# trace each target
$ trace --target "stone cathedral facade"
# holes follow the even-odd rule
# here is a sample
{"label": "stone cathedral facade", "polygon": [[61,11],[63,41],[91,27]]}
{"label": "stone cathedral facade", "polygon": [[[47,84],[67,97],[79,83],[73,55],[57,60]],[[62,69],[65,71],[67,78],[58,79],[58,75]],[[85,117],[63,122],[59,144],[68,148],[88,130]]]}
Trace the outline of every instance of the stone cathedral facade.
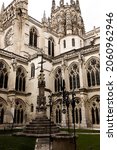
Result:
{"label": "stone cathedral facade", "polygon": [[[15,125],[24,125],[36,117],[36,110],[39,91],[38,84],[38,80],[40,72],[40,63],[42,55],[45,62],[43,65],[46,83],[45,94],[46,98],[47,114],[49,118],[49,99],[48,97],[52,91],[52,101],[53,105],[52,110],[52,118],[54,122],[60,126],[67,127],[68,121],[67,113],[63,113],[63,109],[65,110],[67,106],[63,106],[62,84],[63,78],[65,82],[65,91],[69,91],[69,99],[72,99],[72,93],[75,92],[75,123],[77,128],[99,128],[100,124],[100,63],[99,59],[100,35],[100,28],[95,28],[89,32],[85,32],[85,27],[80,8],[79,0],[70,0],[70,2],[65,4],[64,0],[60,0],[59,6],[56,6],[56,1],[52,0],[51,14],[50,18],[46,18],[45,11],[41,22],[28,15],[28,3],[31,1],[25,0],[14,0],[6,7],[2,6],[0,14],[0,125],[14,122]],[[69,109],[69,120],[70,126],[73,126],[72,106],[70,104]]]}

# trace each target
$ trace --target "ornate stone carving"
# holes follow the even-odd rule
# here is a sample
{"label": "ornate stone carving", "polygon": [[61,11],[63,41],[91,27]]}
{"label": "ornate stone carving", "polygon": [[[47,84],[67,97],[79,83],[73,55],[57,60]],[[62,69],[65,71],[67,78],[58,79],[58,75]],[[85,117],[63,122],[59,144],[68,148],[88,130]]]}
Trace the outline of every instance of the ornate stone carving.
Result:
{"label": "ornate stone carving", "polygon": [[5,47],[7,47],[11,45],[12,43],[12,29],[9,29],[7,33],[6,34],[4,41],[5,43]]}

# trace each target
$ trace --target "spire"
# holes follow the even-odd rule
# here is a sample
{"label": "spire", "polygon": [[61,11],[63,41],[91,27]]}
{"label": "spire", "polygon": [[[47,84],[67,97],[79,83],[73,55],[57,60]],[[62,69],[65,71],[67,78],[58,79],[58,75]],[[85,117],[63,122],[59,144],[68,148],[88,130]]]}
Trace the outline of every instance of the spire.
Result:
{"label": "spire", "polygon": [[74,5],[75,3],[75,1],[74,0],[70,0],[71,5]]}
{"label": "spire", "polygon": [[80,7],[79,0],[76,0],[76,10],[80,12],[81,12]]}
{"label": "spire", "polygon": [[60,0],[60,6],[63,6],[64,4],[64,0]]}
{"label": "spire", "polygon": [[2,14],[5,8],[4,1],[1,8],[1,14]]}
{"label": "spire", "polygon": [[43,16],[42,21],[43,23],[47,23],[47,20],[45,10]]}
{"label": "spire", "polygon": [[52,0],[52,10],[54,10],[56,5],[55,2],[55,0]]}
{"label": "spire", "polygon": [[3,14],[5,8],[4,3],[5,2],[3,2],[0,13],[0,28],[1,26],[1,25]]}

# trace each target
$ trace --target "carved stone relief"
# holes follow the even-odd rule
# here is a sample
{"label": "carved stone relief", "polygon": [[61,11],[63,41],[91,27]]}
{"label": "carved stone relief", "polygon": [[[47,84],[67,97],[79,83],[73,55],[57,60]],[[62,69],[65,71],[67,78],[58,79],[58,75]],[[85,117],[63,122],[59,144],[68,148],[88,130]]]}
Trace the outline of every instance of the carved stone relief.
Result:
{"label": "carved stone relief", "polygon": [[5,47],[7,47],[11,45],[12,43],[12,29],[9,29],[5,36],[4,43],[5,41]]}

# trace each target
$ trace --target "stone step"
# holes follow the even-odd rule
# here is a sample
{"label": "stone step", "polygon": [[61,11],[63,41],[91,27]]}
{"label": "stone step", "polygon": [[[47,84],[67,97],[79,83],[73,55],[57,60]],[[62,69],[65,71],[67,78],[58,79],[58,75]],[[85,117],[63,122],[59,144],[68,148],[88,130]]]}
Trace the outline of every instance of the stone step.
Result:
{"label": "stone step", "polygon": [[44,124],[46,123],[38,124],[31,124],[33,123],[26,125],[26,127],[30,127],[30,126],[35,127],[39,127],[43,126],[41,127],[46,126],[44,127],[49,126],[51,125],[52,126],[56,126],[56,125],[52,123],[50,124]]}
{"label": "stone step", "polygon": [[[28,129],[27,128],[39,129],[42,128],[50,128],[50,125],[42,125],[44,126],[38,125],[32,125],[34,126],[30,125],[28,125],[24,128]],[[52,128],[54,127],[59,128],[55,126],[57,125],[52,124],[54,125],[51,125],[51,129]]]}
{"label": "stone step", "polygon": [[49,137],[47,138],[38,138],[38,143],[45,144],[45,143],[49,143],[50,139]]}
{"label": "stone step", "polygon": [[46,117],[41,118],[43,117],[37,117],[33,120],[31,121],[33,122],[31,122],[27,125],[26,126],[23,132],[23,133],[32,134],[49,134],[50,132],[50,124],[51,126],[51,133],[58,133],[59,132],[59,128],[55,125],[53,121],[50,122],[50,121],[51,120]]}
{"label": "stone step", "polygon": [[[50,121],[44,121],[40,122],[36,121],[32,121],[32,122],[29,123],[32,124],[44,124],[42,123],[46,124],[50,124]],[[51,123],[53,123],[52,121]]]}
{"label": "stone step", "polygon": [[[50,127],[33,127],[35,128],[31,127],[26,127],[25,130],[45,130],[50,129]],[[60,129],[55,126],[51,126],[51,130],[52,129]]]}
{"label": "stone step", "polygon": [[[50,132],[50,130],[43,130],[45,131],[41,130],[27,130],[29,129],[25,130],[22,132],[25,133],[31,134],[29,133],[36,134],[49,134]],[[51,135],[53,133],[58,133],[60,131],[57,129],[52,129],[51,131]]]}

